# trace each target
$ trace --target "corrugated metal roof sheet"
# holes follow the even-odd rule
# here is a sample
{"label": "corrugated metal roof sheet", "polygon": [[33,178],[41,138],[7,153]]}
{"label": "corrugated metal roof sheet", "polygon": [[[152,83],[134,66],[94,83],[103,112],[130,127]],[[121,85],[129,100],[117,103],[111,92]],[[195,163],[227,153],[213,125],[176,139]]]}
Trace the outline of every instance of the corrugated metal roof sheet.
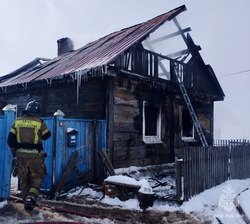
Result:
{"label": "corrugated metal roof sheet", "polygon": [[62,75],[75,74],[82,71],[87,71],[91,69],[98,68],[111,62],[111,61],[133,45],[139,41],[143,40],[148,34],[152,32],[165,22],[173,18],[186,9],[185,5],[184,5],[154,18],[143,23],[138,24],[134,26],[127,28],[121,30],[110,34],[93,42],[92,42],[81,48],[72,52],[69,52],[61,56],[55,58],[43,64],[36,67],[32,70],[25,73],[21,75],[19,74],[16,76],[1,82],[0,87],[5,87],[18,84],[24,84],[33,81],[37,81],[47,79],[53,79],[58,77]]}

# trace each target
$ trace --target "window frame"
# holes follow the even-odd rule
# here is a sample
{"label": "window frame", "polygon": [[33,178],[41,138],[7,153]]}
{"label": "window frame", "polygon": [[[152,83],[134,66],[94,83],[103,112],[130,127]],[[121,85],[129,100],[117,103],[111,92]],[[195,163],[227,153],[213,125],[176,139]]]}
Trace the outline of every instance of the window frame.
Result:
{"label": "window frame", "polygon": [[[194,125],[188,109],[184,107],[182,107],[181,110],[181,139],[186,142],[192,142],[196,141],[195,138],[195,134]],[[192,124],[192,128],[191,133],[192,131],[192,136],[183,136],[183,114],[184,110],[186,110],[190,117]]]}
{"label": "window frame", "polygon": [[[157,144],[162,143],[161,137],[162,121],[162,107],[161,105],[157,105],[153,103],[151,103],[147,101],[143,101],[143,126],[142,130],[143,138],[143,142],[147,144]],[[157,122],[156,126],[157,128],[156,133],[157,131],[156,135],[146,135],[146,127],[145,110],[145,106],[149,106],[147,105],[151,105],[157,108],[158,110],[157,119],[156,123]]]}

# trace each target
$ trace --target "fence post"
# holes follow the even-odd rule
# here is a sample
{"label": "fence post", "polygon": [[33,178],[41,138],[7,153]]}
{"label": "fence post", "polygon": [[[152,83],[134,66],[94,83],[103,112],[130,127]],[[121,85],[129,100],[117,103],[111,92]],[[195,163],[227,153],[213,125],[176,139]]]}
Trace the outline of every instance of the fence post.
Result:
{"label": "fence post", "polygon": [[54,166],[52,174],[53,178],[54,178],[52,182],[52,187],[53,189],[60,180],[59,179],[61,175],[62,172],[64,171],[60,170],[59,164],[61,164],[62,156],[59,155],[63,152],[62,146],[58,144],[58,141],[60,137],[59,128],[61,124],[60,124],[59,120],[63,118],[66,115],[62,111],[58,109],[53,115],[54,115],[54,121],[53,134],[54,132],[53,141],[53,160]]}
{"label": "fence post", "polygon": [[15,118],[16,106],[12,105],[7,105],[7,106],[3,108],[4,113],[3,128],[3,132],[1,133],[3,141],[1,144],[2,149],[1,150],[1,157],[2,161],[1,166],[1,170],[2,188],[0,194],[0,198],[5,199],[9,198],[10,194],[11,179],[12,159],[13,159],[12,154],[8,146],[7,145],[7,137],[13,122]]}
{"label": "fence post", "polygon": [[178,201],[182,201],[183,199],[183,189],[182,176],[182,172],[183,158],[179,156],[180,157],[176,157],[176,163],[175,161],[176,167],[176,193],[177,199]]}

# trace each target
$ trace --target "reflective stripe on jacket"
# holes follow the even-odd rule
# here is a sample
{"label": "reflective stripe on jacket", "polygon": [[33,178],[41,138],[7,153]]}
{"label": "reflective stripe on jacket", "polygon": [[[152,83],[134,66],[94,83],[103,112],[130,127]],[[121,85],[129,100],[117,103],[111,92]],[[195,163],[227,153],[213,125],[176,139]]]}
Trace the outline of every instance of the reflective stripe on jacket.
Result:
{"label": "reflective stripe on jacket", "polygon": [[17,118],[12,127],[10,131],[10,132],[16,136],[17,143],[19,144],[42,145],[42,137],[49,132],[50,132],[46,124],[39,118],[35,116],[25,115],[20,116],[22,117]]}

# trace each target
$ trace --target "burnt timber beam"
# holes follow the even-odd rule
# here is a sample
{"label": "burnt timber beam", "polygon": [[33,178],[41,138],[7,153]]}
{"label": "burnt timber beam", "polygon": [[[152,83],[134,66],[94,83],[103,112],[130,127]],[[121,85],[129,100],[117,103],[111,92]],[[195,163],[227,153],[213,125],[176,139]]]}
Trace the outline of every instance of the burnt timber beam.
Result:
{"label": "burnt timber beam", "polygon": [[177,60],[164,55],[154,52],[150,50],[144,49],[144,51],[149,53],[154,54],[163,59],[166,59],[167,60],[176,62],[180,64],[186,64],[182,62]]}
{"label": "burnt timber beam", "polygon": [[[188,48],[190,47],[190,43],[189,45],[187,38],[184,33],[181,32],[181,35]],[[182,29],[176,18],[173,19],[173,20],[179,31],[183,30]],[[202,47],[195,45],[193,45],[197,48],[195,49],[197,52],[202,49],[200,48]],[[192,49],[188,49],[191,51],[192,51]]]}
{"label": "burnt timber beam", "polygon": [[190,32],[191,30],[191,29],[189,26],[188,28],[182,29],[176,32],[166,35],[163,36],[155,39],[151,41],[150,40],[150,44],[152,44],[165,40],[169,39],[182,34],[183,33]]}
{"label": "burnt timber beam", "polygon": [[190,53],[189,49],[185,49],[185,50],[178,51],[167,55],[167,57],[173,58],[188,54]]}
{"label": "burnt timber beam", "polygon": [[[208,75],[213,77],[214,80],[216,80],[215,84],[218,89],[223,96],[224,94],[224,93],[221,87],[218,83],[217,77],[216,77],[214,73],[209,70],[208,67],[203,60],[199,52],[199,50],[201,50],[200,46],[197,46],[194,42],[189,33],[186,37],[183,33],[182,35],[183,39],[185,42],[188,48],[189,49],[192,56],[192,57],[196,58],[196,59],[198,63],[201,67]],[[179,30],[181,30],[181,28],[176,18],[173,19],[173,20]]]}
{"label": "burnt timber beam", "polygon": [[[158,63],[160,67],[165,75],[167,79],[170,79],[170,71],[168,72],[163,63],[159,60],[158,59]],[[150,41],[145,40],[145,43],[151,51],[154,51],[153,47],[152,47],[151,43],[148,42]]]}

